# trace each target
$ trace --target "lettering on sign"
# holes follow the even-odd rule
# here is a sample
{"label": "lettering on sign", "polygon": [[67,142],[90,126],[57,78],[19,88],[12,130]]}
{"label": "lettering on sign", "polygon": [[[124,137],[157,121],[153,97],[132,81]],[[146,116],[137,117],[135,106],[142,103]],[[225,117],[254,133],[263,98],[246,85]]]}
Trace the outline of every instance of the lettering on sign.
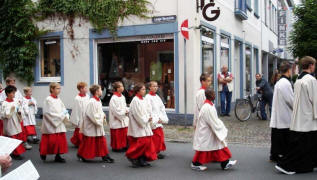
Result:
{"label": "lettering on sign", "polygon": [[205,1],[206,0],[200,0],[200,3],[199,0],[196,0],[197,12],[199,12],[199,8],[202,12],[202,14],[205,20],[206,19],[208,21],[214,21],[219,18],[220,14],[220,7],[214,8],[216,5],[217,4],[213,1],[215,0],[210,0],[210,2],[206,4]]}

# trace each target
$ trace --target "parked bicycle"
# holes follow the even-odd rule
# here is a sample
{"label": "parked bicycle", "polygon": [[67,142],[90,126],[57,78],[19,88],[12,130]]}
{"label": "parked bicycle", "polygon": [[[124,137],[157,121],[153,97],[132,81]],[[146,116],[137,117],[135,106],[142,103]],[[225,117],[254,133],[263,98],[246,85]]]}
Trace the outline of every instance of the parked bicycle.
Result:
{"label": "parked bicycle", "polygon": [[[256,116],[260,119],[262,119],[261,114],[260,108],[261,102],[263,99],[261,94],[256,93],[254,96],[251,96],[251,94],[247,95],[245,98],[236,100],[235,111],[235,115],[239,121],[246,121],[250,119],[252,114],[252,113],[256,113]],[[267,116],[270,117],[270,114],[268,104],[265,108],[266,110]]]}

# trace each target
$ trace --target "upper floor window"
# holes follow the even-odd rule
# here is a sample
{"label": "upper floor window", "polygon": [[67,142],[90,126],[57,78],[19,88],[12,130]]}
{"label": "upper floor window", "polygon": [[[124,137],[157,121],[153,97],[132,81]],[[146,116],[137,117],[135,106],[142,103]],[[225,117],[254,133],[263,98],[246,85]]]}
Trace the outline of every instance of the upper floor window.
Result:
{"label": "upper floor window", "polygon": [[259,0],[254,0],[254,14],[258,19],[259,17]]}
{"label": "upper floor window", "polygon": [[40,40],[40,59],[39,63],[40,76],[39,80],[42,81],[51,82],[53,81],[60,82],[61,78],[61,60],[60,43],[60,39],[58,38],[49,38],[51,39],[46,39]]}
{"label": "upper floor window", "polygon": [[235,15],[238,17],[242,20],[246,20],[248,19],[246,10],[247,8],[246,1],[248,0],[235,0]]}

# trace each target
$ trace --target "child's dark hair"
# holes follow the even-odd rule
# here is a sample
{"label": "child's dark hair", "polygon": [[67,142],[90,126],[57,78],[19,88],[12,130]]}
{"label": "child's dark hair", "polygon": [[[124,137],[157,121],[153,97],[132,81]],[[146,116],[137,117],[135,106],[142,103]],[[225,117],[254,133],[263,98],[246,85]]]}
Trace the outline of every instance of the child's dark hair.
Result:
{"label": "child's dark hair", "polygon": [[96,84],[92,85],[89,89],[92,96],[93,95],[94,96],[99,88],[100,90],[101,88],[101,86]]}
{"label": "child's dark hair", "polygon": [[287,72],[288,70],[292,68],[292,65],[286,61],[283,61],[280,66],[280,72],[283,74]]}
{"label": "child's dark hair", "polygon": [[210,75],[206,73],[202,73],[200,77],[200,82],[208,80],[206,79],[210,77]]}
{"label": "child's dark hair", "polygon": [[139,83],[135,85],[133,89],[135,95],[144,87],[146,86],[142,83]]}
{"label": "child's dark hair", "polygon": [[215,93],[213,89],[209,88],[208,87],[205,91],[205,93],[206,99],[207,99],[211,101],[213,101],[215,98]]}
{"label": "child's dark hair", "polygon": [[124,86],[122,85],[124,84],[120,81],[117,81],[113,83],[112,82],[113,92],[116,92],[119,87],[120,89],[120,85]]}
{"label": "child's dark hair", "polygon": [[9,94],[13,92],[16,92],[17,90],[17,88],[15,86],[9,85],[5,88],[5,93],[8,97],[8,93]]}

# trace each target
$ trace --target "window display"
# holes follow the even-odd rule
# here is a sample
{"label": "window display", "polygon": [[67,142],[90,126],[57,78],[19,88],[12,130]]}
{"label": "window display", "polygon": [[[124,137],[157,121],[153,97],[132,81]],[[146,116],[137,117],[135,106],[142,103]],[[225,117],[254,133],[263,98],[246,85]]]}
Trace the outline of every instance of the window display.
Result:
{"label": "window display", "polygon": [[[214,32],[206,28],[202,28],[201,32],[202,34],[202,69],[203,73],[206,73],[211,75],[212,79],[214,78],[214,52],[215,54],[214,47]],[[214,87],[214,82],[212,81],[211,87]]]}
{"label": "window display", "polygon": [[99,84],[102,86],[103,92],[102,100],[103,106],[108,106],[112,93],[112,83],[116,81],[122,81],[125,88],[124,96],[125,96],[128,104],[130,103],[133,97],[133,88],[136,83],[146,83],[153,80],[158,82],[159,88],[158,94],[162,99],[167,109],[168,108],[175,108],[174,87],[174,40],[164,38],[164,36],[158,35],[154,37],[142,37],[138,40],[123,42],[99,43],[98,46],[98,76]]}

